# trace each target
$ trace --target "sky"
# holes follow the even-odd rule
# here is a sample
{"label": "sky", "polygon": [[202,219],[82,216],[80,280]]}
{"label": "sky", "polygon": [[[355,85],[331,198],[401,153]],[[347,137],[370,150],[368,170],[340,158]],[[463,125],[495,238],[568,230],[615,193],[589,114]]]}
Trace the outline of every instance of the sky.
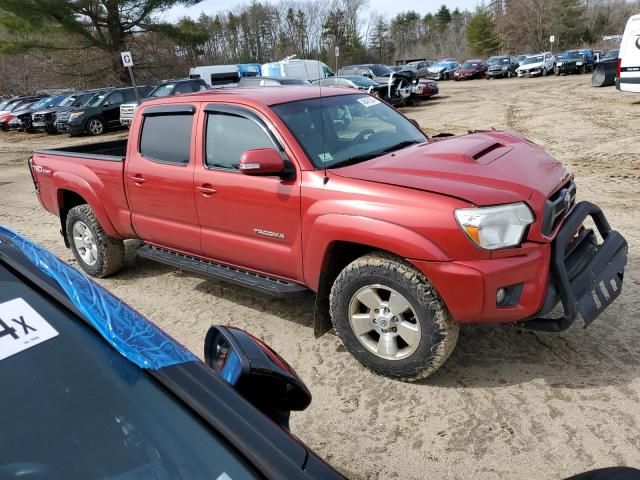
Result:
{"label": "sky", "polygon": [[[369,0],[369,12],[374,11],[390,18],[401,12],[409,10],[414,10],[423,15],[429,12],[435,13],[438,8],[444,3],[452,10],[457,7],[461,10],[467,9],[472,11],[481,2],[477,0],[432,1],[416,0]],[[164,19],[170,21],[175,21],[184,16],[188,16],[196,18],[203,12],[207,14],[214,14],[220,11],[225,11],[233,8],[237,5],[251,3],[247,0],[246,2],[235,0],[205,0],[193,7],[185,8],[187,7],[177,6],[164,13]],[[278,0],[273,0],[274,4]]]}

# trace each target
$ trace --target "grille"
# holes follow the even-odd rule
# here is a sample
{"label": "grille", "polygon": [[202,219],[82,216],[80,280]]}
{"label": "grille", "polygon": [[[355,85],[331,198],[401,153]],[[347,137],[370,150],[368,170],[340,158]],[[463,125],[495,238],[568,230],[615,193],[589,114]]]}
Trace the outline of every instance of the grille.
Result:
{"label": "grille", "polygon": [[546,200],[541,227],[541,233],[547,237],[551,236],[556,228],[565,216],[571,209],[575,203],[576,193],[576,185],[572,179]]}
{"label": "grille", "polygon": [[120,108],[120,112],[121,116],[125,116],[129,117],[133,116],[134,112],[134,111],[136,107],[132,105],[122,105]]}

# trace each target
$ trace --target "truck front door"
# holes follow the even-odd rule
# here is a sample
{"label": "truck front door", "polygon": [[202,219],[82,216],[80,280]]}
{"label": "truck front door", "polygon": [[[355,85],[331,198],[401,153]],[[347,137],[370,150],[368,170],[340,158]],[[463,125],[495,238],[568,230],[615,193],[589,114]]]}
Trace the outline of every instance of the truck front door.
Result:
{"label": "truck front door", "polygon": [[302,280],[300,217],[300,191],[299,176],[293,175],[285,179],[279,176],[251,176],[240,173],[237,166],[243,151],[256,148],[274,148],[284,152],[267,121],[252,111],[237,106],[208,105],[202,113],[202,130],[197,141],[204,156],[197,163],[194,179],[196,205],[201,227],[203,255],[223,262],[296,280]]}
{"label": "truck front door", "polygon": [[130,142],[125,171],[125,182],[128,200],[132,214],[132,223],[139,237],[148,242],[195,254],[201,254],[200,229],[194,199],[194,190],[193,179],[195,161],[193,137],[195,106],[186,104],[173,104],[164,106],[153,106],[145,108],[141,111],[141,118],[137,116],[129,138],[140,140]]}

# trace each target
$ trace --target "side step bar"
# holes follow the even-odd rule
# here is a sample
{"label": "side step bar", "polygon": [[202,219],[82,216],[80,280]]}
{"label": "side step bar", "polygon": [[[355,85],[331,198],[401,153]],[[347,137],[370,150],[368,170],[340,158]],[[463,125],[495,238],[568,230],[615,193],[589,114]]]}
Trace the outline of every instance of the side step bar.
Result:
{"label": "side step bar", "polygon": [[277,278],[211,261],[180,253],[146,244],[136,250],[139,256],[185,270],[217,279],[262,292],[275,297],[285,297],[298,296],[303,294],[309,290],[302,285]]}

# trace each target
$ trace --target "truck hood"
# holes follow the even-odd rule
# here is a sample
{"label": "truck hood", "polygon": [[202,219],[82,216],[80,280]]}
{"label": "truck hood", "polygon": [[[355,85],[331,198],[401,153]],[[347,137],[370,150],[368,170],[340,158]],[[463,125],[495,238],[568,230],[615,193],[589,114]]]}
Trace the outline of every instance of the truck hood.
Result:
{"label": "truck hood", "polygon": [[538,212],[542,211],[546,199],[570,179],[571,173],[566,167],[532,142],[512,132],[483,132],[426,143],[410,147],[355,165],[331,169],[331,173],[345,177],[431,192],[458,198],[480,206],[526,201]]}

